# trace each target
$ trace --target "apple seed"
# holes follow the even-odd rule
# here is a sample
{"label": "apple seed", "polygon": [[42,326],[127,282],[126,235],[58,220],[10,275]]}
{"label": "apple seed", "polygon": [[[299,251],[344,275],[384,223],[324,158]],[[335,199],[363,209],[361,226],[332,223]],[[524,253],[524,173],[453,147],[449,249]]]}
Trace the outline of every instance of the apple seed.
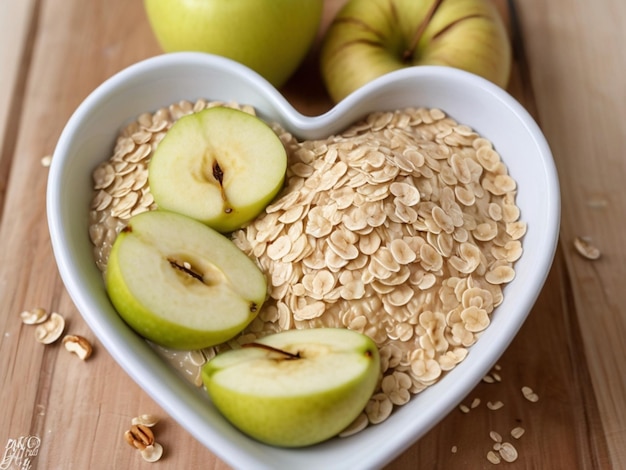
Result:
{"label": "apple seed", "polygon": [[303,357],[298,353],[294,354],[272,346],[265,344],[254,342],[249,343],[242,344],[242,347],[249,348],[254,347],[277,353],[286,357],[284,358],[290,360],[293,359],[300,359]]}
{"label": "apple seed", "polygon": [[193,278],[203,283],[204,283],[204,279],[202,275],[192,270],[191,267],[188,263],[179,264],[177,260],[172,259],[168,259],[168,261],[172,267],[183,272]]}

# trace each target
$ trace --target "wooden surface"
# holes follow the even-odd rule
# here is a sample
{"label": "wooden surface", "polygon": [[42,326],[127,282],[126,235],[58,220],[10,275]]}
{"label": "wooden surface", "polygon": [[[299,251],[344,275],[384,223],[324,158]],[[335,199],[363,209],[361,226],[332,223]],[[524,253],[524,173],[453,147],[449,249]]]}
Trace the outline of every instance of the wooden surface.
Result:
{"label": "wooden surface", "polygon": [[[626,468],[626,288],[626,245],[622,237],[626,227],[626,199],[621,192],[626,178],[626,88],[623,77],[626,73],[626,3],[621,0],[585,2],[518,0],[514,15],[506,2],[496,0],[511,25],[517,59],[509,90],[535,115],[554,152],[562,186],[563,208],[560,248],[545,288],[518,336],[499,361],[501,382],[479,384],[463,402],[469,405],[476,397],[482,401],[467,414],[456,409],[422,439],[387,467],[391,469],[442,468],[492,468],[485,455],[494,445],[488,434],[494,429],[514,444],[520,455],[515,463],[500,463],[507,468],[584,469]],[[147,24],[141,3],[122,0],[22,0],[0,3],[0,332],[0,451],[25,437],[36,436],[30,443],[39,443],[36,455],[0,462],[0,468],[81,469],[180,468],[225,469],[229,467],[200,445],[138,388],[99,344],[70,301],[59,278],[50,247],[45,211],[46,168],[39,161],[52,152],[63,126],[78,104],[102,81],[129,64],[160,52]],[[68,320],[67,331],[88,337],[95,345],[94,357],[83,363],[56,344],[46,347],[34,341],[33,328],[22,325],[19,312],[37,306],[60,312]],[[167,452],[159,464],[146,464],[121,438],[133,415],[152,412],[163,418],[156,431]],[[311,59],[285,89],[285,94],[303,111],[313,115],[329,108]],[[597,262],[583,259],[571,249],[575,236],[590,237],[603,254]],[[526,400],[520,392],[522,386],[531,386],[540,398],[535,404]],[[507,435],[516,425],[527,431],[518,441]],[[505,407],[493,412],[485,404],[501,400]],[[327,19],[342,1],[327,3]]]}

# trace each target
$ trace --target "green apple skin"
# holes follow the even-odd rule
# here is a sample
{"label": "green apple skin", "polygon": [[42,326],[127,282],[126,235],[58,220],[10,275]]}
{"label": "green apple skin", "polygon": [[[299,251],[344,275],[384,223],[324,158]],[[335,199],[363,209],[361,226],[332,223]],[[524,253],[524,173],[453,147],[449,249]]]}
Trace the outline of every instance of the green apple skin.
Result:
{"label": "green apple skin", "polygon": [[[267,281],[257,265],[224,236],[199,222],[178,214],[158,210],[146,212],[133,216],[114,242],[105,274],[106,287],[110,300],[121,317],[130,327],[146,339],[162,346],[177,349],[199,349],[227,341],[244,329],[256,316],[267,296]],[[183,267],[187,262],[187,272]]]}
{"label": "green apple skin", "polygon": [[[225,107],[214,107],[180,118],[169,130],[157,147],[149,164],[149,188],[159,208],[183,214],[198,220],[223,233],[231,232],[241,227],[256,217],[269,203],[283,187],[287,164],[286,150],[280,139],[270,127],[259,118],[242,111]],[[215,171],[219,165],[219,176]]]}
{"label": "green apple skin", "polygon": [[212,53],[233,59],[255,70],[276,87],[282,86],[302,62],[316,38],[323,10],[323,0],[144,0],[144,5],[150,25],[160,45],[165,52],[186,51],[196,51]]}
{"label": "green apple skin", "polygon": [[480,0],[349,0],[336,16],[326,34],[321,49],[320,61],[323,78],[331,98],[337,102],[366,83],[387,73],[406,67],[420,65],[439,65],[456,67],[484,77],[502,87],[506,87],[510,75],[512,56],[510,40],[501,16],[491,1]]}
{"label": "green apple skin", "polygon": [[222,353],[216,356],[203,367],[202,378],[211,399],[220,412],[240,431],[261,442],[278,447],[300,447],[309,446],[334,437],[349,425],[362,411],[374,392],[380,373],[380,357],[375,343],[368,337],[352,330],[335,328],[288,330],[265,337],[256,342],[299,356],[290,358],[262,347],[247,347]]}

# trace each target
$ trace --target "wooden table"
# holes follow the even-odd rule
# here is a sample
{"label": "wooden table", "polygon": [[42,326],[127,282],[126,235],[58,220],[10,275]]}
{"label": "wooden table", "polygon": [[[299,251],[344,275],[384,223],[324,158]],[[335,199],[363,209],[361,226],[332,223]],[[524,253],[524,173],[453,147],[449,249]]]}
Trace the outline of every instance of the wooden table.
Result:
{"label": "wooden table", "polygon": [[[501,462],[505,467],[535,469],[626,468],[626,254],[626,200],[622,192],[626,175],[626,88],[623,77],[626,73],[626,3],[622,0],[579,2],[532,0],[516,1],[517,15],[508,3],[496,0],[510,24],[517,58],[509,90],[534,114],[550,142],[560,175],[563,200],[561,242],[548,282],[520,333],[499,361],[501,382],[479,384],[463,402],[469,406],[477,397],[481,403],[467,413],[455,410],[387,468],[394,469],[437,468],[492,468],[486,457],[494,444],[489,431],[496,431],[516,446],[520,457],[513,463]],[[45,212],[46,169],[40,159],[52,153],[63,126],[78,104],[101,82],[127,65],[160,52],[147,24],[141,2],[120,0],[24,0],[0,3],[0,332],[0,452],[17,442],[38,445],[35,455],[0,463],[0,468],[91,469],[149,468],[121,438],[133,415],[151,412],[163,417],[157,432],[167,454],[154,468],[228,468],[170,418],[129,378],[100,345],[71,302],[59,278],[50,245]],[[19,312],[37,306],[60,312],[68,319],[67,332],[84,335],[94,343],[95,354],[83,363],[56,344],[45,347],[34,340],[32,327],[22,325]],[[315,115],[330,106],[316,78],[313,58],[285,89],[286,95],[302,110]],[[596,262],[582,258],[571,247],[576,236],[589,237],[603,254]],[[524,399],[520,391],[523,386],[531,386],[540,398],[534,403]],[[509,431],[519,425],[527,431],[520,439],[509,437]],[[341,1],[328,1],[326,23]],[[504,407],[495,411],[486,407],[488,402],[502,401]]]}

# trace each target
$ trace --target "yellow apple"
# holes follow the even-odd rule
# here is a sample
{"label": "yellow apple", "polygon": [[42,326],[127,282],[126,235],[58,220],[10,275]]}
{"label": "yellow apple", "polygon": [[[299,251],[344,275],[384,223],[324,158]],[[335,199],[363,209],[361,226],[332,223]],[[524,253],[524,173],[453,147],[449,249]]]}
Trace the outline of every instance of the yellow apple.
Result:
{"label": "yellow apple", "polygon": [[339,12],[328,29],[323,41],[320,60],[323,79],[331,98],[337,102],[366,83],[387,73],[406,67],[421,65],[439,65],[456,67],[479,75],[505,88],[508,82],[511,66],[511,45],[505,25],[493,2],[486,0],[350,0]]}
{"label": "yellow apple", "polygon": [[145,9],[152,29],[163,50],[167,52],[184,51],[196,51],[212,53],[233,59],[257,71],[278,88],[293,74],[308,52],[317,34],[323,7],[323,0],[144,0]]}

